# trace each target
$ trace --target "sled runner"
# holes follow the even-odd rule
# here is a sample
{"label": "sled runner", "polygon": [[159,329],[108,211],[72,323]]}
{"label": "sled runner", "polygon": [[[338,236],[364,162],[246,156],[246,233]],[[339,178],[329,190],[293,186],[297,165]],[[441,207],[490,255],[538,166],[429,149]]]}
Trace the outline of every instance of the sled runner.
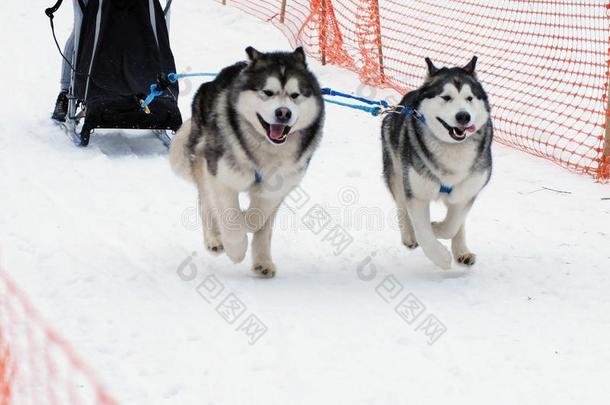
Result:
{"label": "sled runner", "polygon": [[[72,76],[68,99],[68,112],[63,126],[78,146],[87,146],[91,135],[95,129],[151,129],[167,145],[170,139],[168,131],[175,131],[183,124],[177,102],[179,90],[177,83],[168,83],[163,96],[158,97],[147,111],[140,108],[141,100],[146,97],[150,84],[156,82],[159,73],[176,72],[174,59],[170,48],[168,31],[165,18],[172,4],[169,0],[164,11],[158,0],[90,0],[86,3],[79,0],[78,5],[84,14],[80,28],[75,27],[75,53],[64,56],[72,66]],[[50,17],[54,38],[53,13],[60,7],[63,0],[58,0],[56,4],[44,12]]]}

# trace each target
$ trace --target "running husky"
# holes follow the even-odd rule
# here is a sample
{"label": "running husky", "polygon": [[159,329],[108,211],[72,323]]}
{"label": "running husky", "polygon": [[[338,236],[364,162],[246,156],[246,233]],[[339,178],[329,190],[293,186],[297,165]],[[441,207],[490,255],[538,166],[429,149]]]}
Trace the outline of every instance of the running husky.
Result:
{"label": "running husky", "polygon": [[[451,239],[452,254],[458,262],[467,265],[473,265],[477,257],[467,248],[465,233],[465,219],[478,194],[490,179],[492,168],[491,146],[493,131],[488,98],[475,73],[476,56],[464,68],[437,68],[427,57],[428,76],[421,87],[405,95],[401,102],[402,106],[413,108],[416,113],[409,116],[401,114],[392,114],[384,118],[382,125],[382,139],[384,175],[387,184],[398,206],[402,242],[409,248],[413,249],[420,245],[429,259],[443,269],[450,269],[452,260],[450,252],[436,239]],[[442,199],[447,206],[446,218],[440,223],[430,223],[430,201]]]}
{"label": "running husky", "polygon": [[[322,135],[324,107],[319,84],[307,67],[304,51],[299,47],[293,52],[262,53],[249,46],[246,50],[249,61],[237,63],[222,70],[214,80],[202,85],[195,96],[192,106],[192,118],[181,127],[173,140],[170,151],[170,162],[175,172],[193,181],[198,189],[204,232],[204,241],[208,250],[214,253],[224,252],[236,264],[245,258],[248,240],[247,232],[253,232],[252,245],[253,272],[265,277],[274,277],[276,268],[271,258],[270,245],[274,217],[285,196],[301,181]],[[241,210],[238,195],[244,191],[249,192],[250,206],[245,212]]]}

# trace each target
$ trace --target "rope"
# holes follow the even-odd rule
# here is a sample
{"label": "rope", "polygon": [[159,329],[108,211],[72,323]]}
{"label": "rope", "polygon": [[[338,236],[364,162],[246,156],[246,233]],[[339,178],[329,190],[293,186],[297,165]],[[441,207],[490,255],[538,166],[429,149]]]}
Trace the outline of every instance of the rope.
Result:
{"label": "rope", "polygon": [[217,76],[217,73],[197,72],[199,73],[184,73],[180,74],[176,73],[170,73],[167,75],[160,75],[156,83],[150,84],[150,91],[148,95],[145,99],[141,101],[140,106],[145,113],[150,114],[150,111],[148,107],[154,100],[155,98],[163,95],[165,90],[168,88],[169,84],[176,83],[180,79],[188,77],[213,77]]}
{"label": "rope", "polygon": [[195,77],[199,76],[206,77],[216,77],[218,73],[209,73],[203,72],[201,73],[185,73],[179,74],[175,73],[171,73],[167,75],[168,80],[172,83],[175,83],[177,80],[188,77]]}
{"label": "rope", "polygon": [[[406,107],[401,105],[391,106],[384,100],[373,100],[337,91],[330,88],[322,88],[322,96],[338,97],[356,100],[363,103],[376,106],[376,107],[347,103],[329,99],[328,97],[324,97],[325,102],[366,112],[374,116],[377,116],[388,113],[397,113],[406,116],[413,116],[425,124],[425,117],[412,107]],[[191,77],[216,77],[218,73],[202,72],[197,72],[193,73],[170,73],[166,75],[160,75],[156,83],[150,84],[150,93],[140,104],[141,109],[148,114],[150,113],[148,106],[153,102],[155,98],[161,96],[171,83],[175,83],[182,78]]]}
{"label": "rope", "polygon": [[63,0],[58,0],[57,4],[53,7],[45,10],[45,13],[49,18],[53,38],[58,51],[64,60],[68,65],[73,72],[80,75],[84,75],[81,73],[76,71],[72,64],[63,53],[63,52],[58,42],[55,31],[54,22],[54,16],[53,14],[61,4]]}
{"label": "rope", "polygon": [[388,103],[383,100],[373,100],[362,97],[356,96],[349,94],[336,91],[330,88],[322,88],[322,94],[325,95],[333,96],[352,99],[363,102],[367,104],[374,105],[379,105],[385,108],[388,108]]}
{"label": "rope", "polygon": [[324,98],[325,102],[338,105],[367,112],[375,116],[382,114],[383,110],[379,107],[369,107],[365,106],[346,103],[328,99],[329,98]]}

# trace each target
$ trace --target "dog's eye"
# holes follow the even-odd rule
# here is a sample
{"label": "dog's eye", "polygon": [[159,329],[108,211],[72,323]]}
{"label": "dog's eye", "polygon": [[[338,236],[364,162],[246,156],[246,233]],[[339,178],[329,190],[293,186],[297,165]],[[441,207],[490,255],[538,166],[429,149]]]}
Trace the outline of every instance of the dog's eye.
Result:
{"label": "dog's eye", "polygon": [[265,96],[270,97],[274,95],[274,92],[270,90],[262,90],[262,92],[263,92]]}
{"label": "dog's eye", "polygon": [[452,97],[447,95],[448,96],[442,96],[441,98],[445,101],[451,101],[452,99]]}
{"label": "dog's eye", "polygon": [[293,99],[297,99],[300,95],[299,93],[293,93],[289,95],[291,96],[290,97]]}
{"label": "dog's eye", "polygon": [[474,97],[470,96],[465,99],[469,102],[470,102],[474,99],[472,98]]}

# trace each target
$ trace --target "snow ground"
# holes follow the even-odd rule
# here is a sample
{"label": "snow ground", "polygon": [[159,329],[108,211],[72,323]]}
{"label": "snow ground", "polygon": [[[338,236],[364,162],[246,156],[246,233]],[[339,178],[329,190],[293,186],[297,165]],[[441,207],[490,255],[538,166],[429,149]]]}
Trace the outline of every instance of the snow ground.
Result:
{"label": "snow ground", "polygon": [[[0,233],[1,263],[60,334],[70,341],[121,404],[435,404],[448,402],[476,404],[607,403],[610,374],[610,249],[610,200],[610,189],[542,160],[495,144],[495,171],[491,184],[482,194],[469,219],[470,246],[480,257],[474,269],[438,270],[420,252],[403,249],[391,218],[394,206],[382,182],[377,118],[329,105],[324,140],[301,187],[310,199],[293,214],[284,207],[273,243],[278,276],[271,280],[256,279],[249,271],[249,259],[239,265],[205,254],[200,230],[192,216],[196,200],[194,189],[171,173],[164,150],[155,138],[140,135],[94,134],[90,148],[76,149],[47,118],[56,94],[59,63],[42,10],[48,2],[8,0],[1,6],[4,15],[10,15],[0,27],[0,71],[6,80],[0,120]],[[287,48],[287,42],[274,28],[233,9],[210,2],[176,2],[172,23],[173,50],[180,70],[211,71],[243,58],[247,44],[266,50]],[[353,243],[338,256],[330,243],[299,224],[312,205],[321,204],[353,236]],[[321,82],[339,89],[355,89],[359,83],[352,73],[311,63]],[[248,308],[234,324],[227,324],[215,307],[232,293]],[[395,312],[396,306],[410,293],[426,306],[423,314],[410,325]],[[238,326],[252,313],[268,327],[266,332],[254,345]],[[197,285],[210,274],[225,288],[210,304],[197,293]],[[447,328],[445,334],[427,336],[419,325],[431,314]],[[183,88],[180,104],[186,118],[197,81],[193,80]],[[383,223],[363,227],[354,222],[363,212],[384,217]],[[71,13],[64,11],[57,21],[59,38],[67,38]],[[179,268],[189,256],[198,273],[194,281],[182,281],[176,270],[184,275],[193,268]],[[542,187],[572,192],[563,195]]]}

